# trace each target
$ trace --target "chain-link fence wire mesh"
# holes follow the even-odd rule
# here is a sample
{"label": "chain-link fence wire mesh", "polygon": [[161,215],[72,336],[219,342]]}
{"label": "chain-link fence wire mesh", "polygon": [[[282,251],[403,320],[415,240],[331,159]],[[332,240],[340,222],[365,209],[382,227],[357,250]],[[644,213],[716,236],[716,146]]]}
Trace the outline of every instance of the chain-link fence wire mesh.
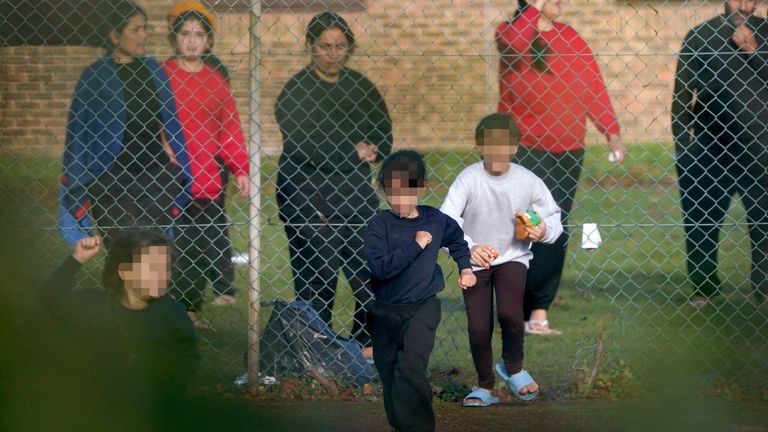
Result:
{"label": "chain-link fence wire mesh", "polygon": [[[155,98],[163,107],[163,86],[176,98],[189,97],[175,115],[211,114],[221,106],[217,93],[231,91],[256,169],[250,172],[258,209],[253,215],[231,180],[227,189],[225,217],[211,200],[178,203],[201,219],[176,219],[176,230],[199,229],[191,233],[188,272],[207,284],[222,278],[207,262],[225,259],[227,246],[214,240],[229,226],[235,282],[206,288],[197,318],[210,329],[199,331],[206,373],[211,382],[226,382],[243,372],[249,334],[264,327],[271,311],[263,310],[258,324],[249,323],[249,315],[259,304],[249,297],[248,230],[258,226],[258,301],[295,298],[302,290],[341,336],[365,340],[358,302],[366,300],[363,267],[355,260],[358,237],[376,197],[367,177],[377,164],[360,162],[370,147],[354,148],[362,140],[376,145],[383,154],[391,142],[395,148],[417,148],[428,156],[429,190],[424,202],[438,208],[456,174],[480,158],[474,149],[473,127],[482,116],[499,108],[500,89],[511,88],[506,105],[531,136],[557,130],[549,148],[580,144],[579,113],[588,116],[583,169],[551,181],[571,181],[578,187],[566,227],[571,232],[561,287],[550,313],[551,324],[565,331],[560,338],[527,338],[526,365],[550,388],[565,389],[592,366],[597,346],[616,364],[637,366],[671,353],[688,356],[702,376],[723,380],[748,366],[766,370],[766,311],[758,308],[753,289],[765,284],[766,275],[751,270],[768,264],[762,256],[764,217],[762,180],[764,89],[763,5],[757,5],[753,27],[759,49],[752,55],[738,54],[720,2],[571,2],[562,4],[562,25],[527,30],[523,38],[510,23],[503,56],[493,33],[519,10],[516,1],[246,1],[203,1],[216,23],[213,52],[229,72],[229,84],[201,85],[192,75],[154,82]],[[82,71],[104,54],[90,36],[103,30],[89,24],[81,2],[2,2],[3,27],[36,37],[4,40],[0,53],[3,192],[34,198],[33,206],[7,203],[2,211],[26,213],[31,226],[43,227],[39,243],[42,264],[49,269],[68,251],[57,230],[62,155],[75,88]],[[688,31],[711,19],[718,31],[698,38],[691,51],[699,67],[681,86],[699,97],[733,97],[721,107],[678,112],[715,118],[708,147],[699,139],[676,153],[670,120],[678,57]],[[446,273],[442,321],[431,363],[432,369],[472,368],[466,333],[466,318],[453,262],[440,258]],[[224,163],[217,166],[235,178],[244,169],[231,150],[211,151],[163,118],[150,135],[164,129],[174,156],[189,156],[194,198],[213,198],[224,183],[217,171],[201,181],[199,164]],[[141,2],[147,14],[146,54],[164,61],[175,53],[168,39],[168,14],[175,2],[158,0]],[[354,51],[347,37],[306,42],[309,19],[327,8],[342,15],[355,35]],[[696,257],[719,243],[719,293],[716,303],[699,309],[684,307],[693,292],[713,295],[712,262]],[[683,220],[676,164],[690,161],[690,216]],[[112,106],[87,106],[87,126],[108,129],[116,117]],[[587,112],[602,75],[617,122],[612,124],[610,110]],[[610,162],[606,135],[619,132],[629,152],[621,166]],[[146,203],[136,207],[137,197],[123,202],[139,209],[158,204],[153,187],[168,192],[157,180],[133,189]],[[602,241],[597,249],[581,249],[583,223],[596,223]],[[324,81],[346,53],[348,71],[335,86]],[[236,128],[219,132],[215,145],[239,144]],[[588,76],[583,63],[593,59],[601,72]],[[694,257],[689,270],[686,263],[686,229]],[[545,110],[526,119],[525,103]],[[151,163],[142,163],[130,181],[145,175]],[[234,286],[235,304],[219,298]],[[538,34],[544,48],[532,48],[530,38]],[[747,384],[766,386],[760,374]],[[515,66],[513,48],[524,46]],[[312,139],[310,152],[300,145],[305,138]],[[87,160],[101,163],[98,154],[87,153]],[[77,31],[88,33],[79,40],[68,37]],[[149,159],[165,155],[161,145]],[[682,126],[699,127],[707,118]],[[719,237],[710,235],[720,225]]]}

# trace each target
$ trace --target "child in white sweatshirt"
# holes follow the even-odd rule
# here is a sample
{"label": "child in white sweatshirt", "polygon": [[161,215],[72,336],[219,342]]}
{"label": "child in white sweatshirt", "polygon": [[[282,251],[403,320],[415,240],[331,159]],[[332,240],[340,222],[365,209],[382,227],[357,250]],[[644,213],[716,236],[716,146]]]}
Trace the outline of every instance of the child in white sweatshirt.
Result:
{"label": "child in white sweatshirt", "polygon": [[[488,406],[499,401],[491,392],[495,384],[492,345],[494,292],[496,299],[496,310],[502,335],[502,359],[495,366],[495,370],[508,384],[511,391],[520,399],[531,400],[537,396],[539,387],[523,368],[524,340],[523,301],[528,263],[533,258],[530,248],[531,242],[553,243],[562,233],[560,210],[544,182],[530,171],[510,161],[517,151],[519,131],[513,120],[506,114],[497,113],[487,116],[480,121],[475,131],[476,146],[483,160],[464,169],[452,184],[440,210],[457,221],[462,228],[471,251],[471,257],[477,285],[462,291],[467,314],[470,347],[478,378],[478,385],[464,400],[464,406]],[[523,213],[532,209],[542,220],[537,226],[518,227],[528,238],[520,241],[516,235],[516,213]]]}

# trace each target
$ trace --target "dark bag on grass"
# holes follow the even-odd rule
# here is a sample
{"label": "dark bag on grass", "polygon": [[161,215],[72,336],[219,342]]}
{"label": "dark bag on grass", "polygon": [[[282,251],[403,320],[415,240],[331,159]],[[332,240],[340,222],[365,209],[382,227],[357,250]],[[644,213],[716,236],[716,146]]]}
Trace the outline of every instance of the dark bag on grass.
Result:
{"label": "dark bag on grass", "polygon": [[304,376],[312,369],[321,374],[335,379],[339,384],[361,386],[370,382],[374,376],[374,369],[362,356],[361,347],[357,342],[342,338],[335,334],[310,305],[303,301],[270,301],[261,304],[273,308],[268,324],[260,339],[260,370],[262,375],[279,378],[284,375]]}

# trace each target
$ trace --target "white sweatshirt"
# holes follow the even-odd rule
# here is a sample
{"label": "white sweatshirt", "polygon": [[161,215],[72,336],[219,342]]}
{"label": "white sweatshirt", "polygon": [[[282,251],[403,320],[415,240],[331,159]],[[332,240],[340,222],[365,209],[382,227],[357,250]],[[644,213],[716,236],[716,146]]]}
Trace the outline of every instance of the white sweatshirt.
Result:
{"label": "white sweatshirt", "polygon": [[[547,231],[542,243],[554,243],[562,233],[561,212],[544,182],[530,171],[514,163],[510,163],[510,169],[505,175],[495,176],[488,174],[481,161],[464,169],[452,184],[440,210],[457,221],[464,231],[466,240],[471,248],[476,245],[490,245],[498,251],[500,256],[492,262],[492,266],[514,261],[528,265],[533,256],[530,250],[531,241],[520,241],[515,238],[515,213],[533,210],[541,217],[546,225]],[[483,270],[473,263],[473,270]]]}

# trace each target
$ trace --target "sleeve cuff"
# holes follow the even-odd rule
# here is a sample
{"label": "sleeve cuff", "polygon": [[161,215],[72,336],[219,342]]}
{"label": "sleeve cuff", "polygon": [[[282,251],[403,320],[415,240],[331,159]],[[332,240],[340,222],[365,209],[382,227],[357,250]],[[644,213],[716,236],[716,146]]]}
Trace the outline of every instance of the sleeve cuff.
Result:
{"label": "sleeve cuff", "polygon": [[76,273],[82,268],[82,264],[77,261],[72,255],[69,255],[62,264],[61,267],[62,271],[72,274]]}

